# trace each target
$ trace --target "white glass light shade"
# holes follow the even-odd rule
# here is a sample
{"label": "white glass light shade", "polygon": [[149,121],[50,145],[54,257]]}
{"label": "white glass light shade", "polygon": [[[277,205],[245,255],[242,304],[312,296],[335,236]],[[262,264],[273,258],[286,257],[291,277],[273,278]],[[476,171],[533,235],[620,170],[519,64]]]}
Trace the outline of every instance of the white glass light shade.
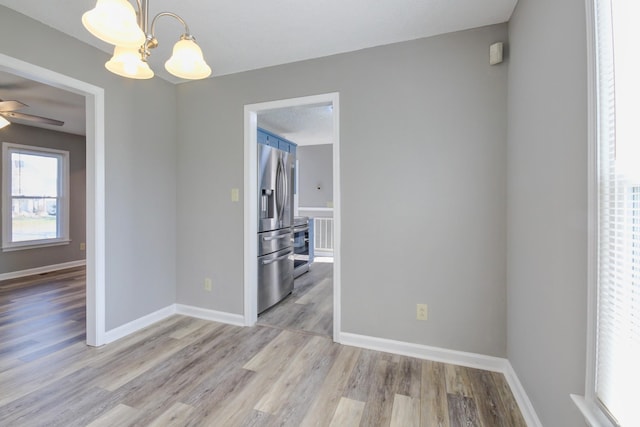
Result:
{"label": "white glass light shade", "polygon": [[200,79],[208,77],[211,73],[211,69],[204,60],[202,51],[193,39],[183,39],[174,44],[172,56],[166,61],[165,66],[166,70],[176,76],[185,79]]}
{"label": "white glass light shade", "polygon": [[132,5],[126,0],[97,0],[95,8],[83,14],[82,19],[82,23],[89,32],[98,38],[104,41],[117,46],[137,47],[143,44],[145,40],[145,34],[138,25],[136,13]]}
{"label": "white glass light shade", "polygon": [[115,74],[125,77],[137,79],[149,79],[153,77],[154,73],[146,62],[142,60],[137,48],[129,48],[120,46],[116,46],[114,50],[114,56],[104,65],[108,70]]}
{"label": "white glass light shade", "polygon": [[4,118],[5,117],[0,116],[0,129],[1,129],[9,125],[10,123],[9,121]]}

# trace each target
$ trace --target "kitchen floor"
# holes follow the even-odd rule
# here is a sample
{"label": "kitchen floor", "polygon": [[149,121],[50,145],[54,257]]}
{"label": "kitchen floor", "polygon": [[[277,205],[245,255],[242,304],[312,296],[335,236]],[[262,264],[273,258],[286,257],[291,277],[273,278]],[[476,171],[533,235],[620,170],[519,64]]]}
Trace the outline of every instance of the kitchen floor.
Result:
{"label": "kitchen floor", "polygon": [[[258,319],[258,324],[289,330],[301,331],[329,337],[333,337],[333,262],[314,262],[311,266],[309,271],[295,279],[293,293],[275,306],[261,314]],[[325,259],[322,261],[329,261],[332,259]]]}

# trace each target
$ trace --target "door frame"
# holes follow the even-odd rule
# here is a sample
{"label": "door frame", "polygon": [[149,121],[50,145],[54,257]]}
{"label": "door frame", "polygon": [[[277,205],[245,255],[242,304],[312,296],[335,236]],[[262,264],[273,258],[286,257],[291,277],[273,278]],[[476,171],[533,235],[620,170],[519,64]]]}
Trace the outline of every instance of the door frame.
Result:
{"label": "door frame", "polygon": [[104,129],[105,125],[104,89],[99,87],[33,64],[0,53],[0,70],[78,94],[85,96],[86,144],[86,343],[91,346],[99,346],[106,343],[106,334],[105,263],[105,151]]}
{"label": "door frame", "polygon": [[257,195],[257,114],[265,111],[284,108],[323,104],[330,104],[333,108],[333,195],[334,217],[334,258],[333,281],[333,341],[339,342],[341,326],[341,223],[340,168],[339,92],[323,94],[244,105],[244,112],[244,298],[244,324],[251,327],[257,323],[257,223],[256,219],[258,214]]}

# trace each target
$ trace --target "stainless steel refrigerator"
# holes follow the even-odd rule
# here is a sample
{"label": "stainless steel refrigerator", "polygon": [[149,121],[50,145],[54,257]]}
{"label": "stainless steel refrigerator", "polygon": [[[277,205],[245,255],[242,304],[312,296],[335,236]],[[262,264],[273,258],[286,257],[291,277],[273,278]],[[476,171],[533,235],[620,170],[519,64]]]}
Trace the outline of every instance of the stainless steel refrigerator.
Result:
{"label": "stainless steel refrigerator", "polygon": [[259,314],[280,301],[292,292],[294,279],[293,274],[294,265],[293,256],[293,193],[295,154],[284,151],[272,146],[259,143],[258,148],[258,307]]}

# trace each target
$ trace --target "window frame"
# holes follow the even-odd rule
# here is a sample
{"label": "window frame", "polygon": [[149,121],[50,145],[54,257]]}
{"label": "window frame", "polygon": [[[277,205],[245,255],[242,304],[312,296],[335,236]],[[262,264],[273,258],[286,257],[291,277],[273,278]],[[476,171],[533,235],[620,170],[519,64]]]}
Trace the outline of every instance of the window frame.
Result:
{"label": "window frame", "polygon": [[[2,251],[4,252],[37,248],[62,245],[66,245],[71,242],[69,233],[70,211],[70,151],[6,142],[2,142]],[[55,157],[60,160],[58,172],[58,192],[56,210],[58,216],[58,237],[45,239],[22,241],[12,241],[12,173],[11,154],[16,152],[39,156]]]}
{"label": "window frame", "polygon": [[594,427],[619,427],[610,416],[597,397],[596,388],[598,317],[599,312],[598,303],[598,271],[599,255],[598,251],[600,210],[599,199],[599,142],[598,137],[600,128],[599,117],[599,103],[598,58],[597,45],[598,31],[596,19],[596,11],[599,0],[585,0],[587,47],[587,83],[588,163],[587,177],[588,181],[588,190],[587,211],[588,216],[587,247],[587,320],[585,386],[584,396],[572,394],[570,396],[584,417],[588,425]]}

